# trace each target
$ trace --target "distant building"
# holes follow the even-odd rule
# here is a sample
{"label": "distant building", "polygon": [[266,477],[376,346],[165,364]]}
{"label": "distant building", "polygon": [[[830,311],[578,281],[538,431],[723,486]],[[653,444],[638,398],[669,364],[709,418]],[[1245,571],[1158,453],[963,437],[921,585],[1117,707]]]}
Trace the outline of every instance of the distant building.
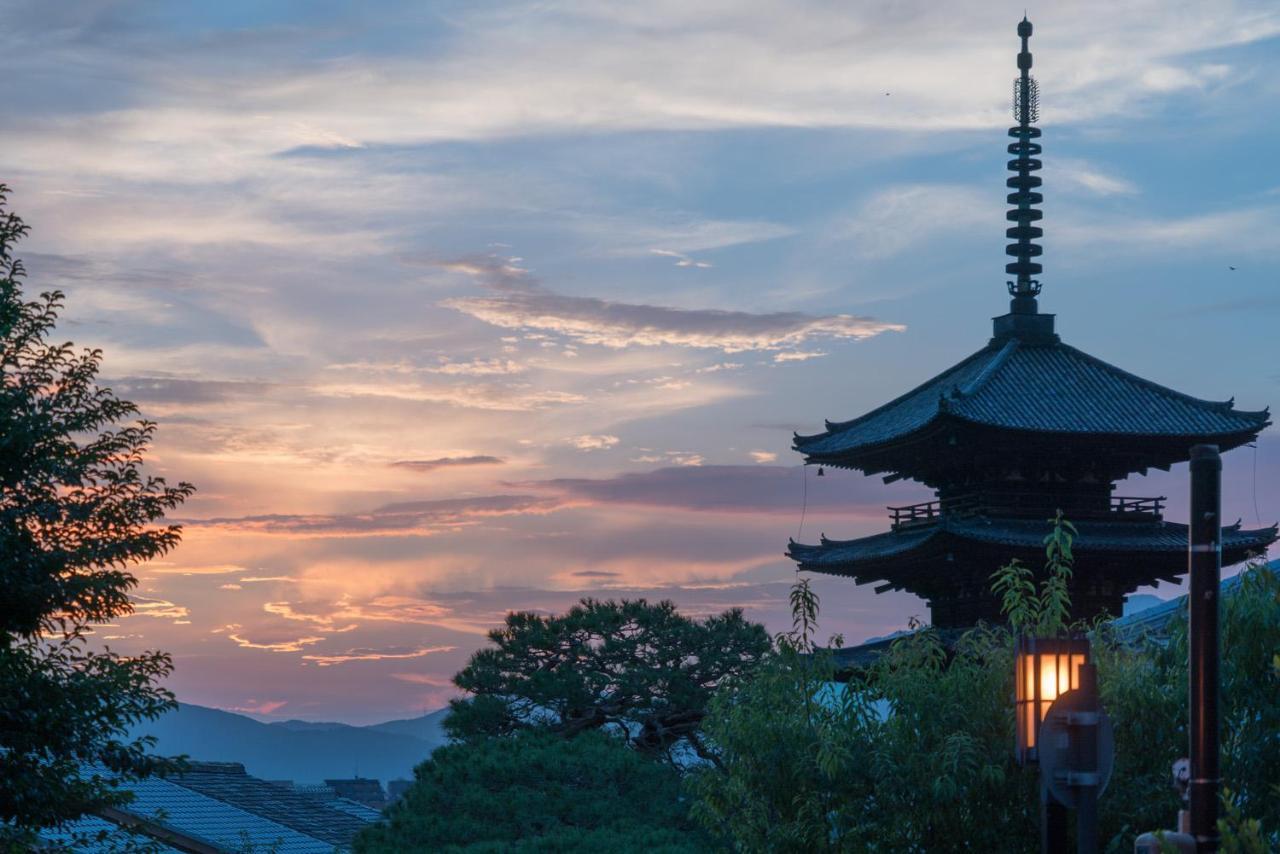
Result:
{"label": "distant building", "polygon": [[387,803],[387,797],[379,780],[368,778],[356,777],[351,779],[325,779],[325,784],[336,792],[338,797],[358,803],[374,809],[381,810]]}
{"label": "distant building", "polygon": [[395,779],[389,781],[387,785],[387,797],[388,803],[392,803],[401,799],[413,784],[413,780],[403,779]]}
{"label": "distant building", "polygon": [[[329,798],[316,798],[280,781],[267,781],[248,775],[240,763],[193,762],[186,773],[172,777],[147,779],[128,786],[136,798],[124,807],[102,810],[99,816],[87,816],[61,830],[41,834],[54,850],[70,841],[72,833],[95,835],[98,831],[129,828],[162,844],[160,850],[207,854],[226,854],[252,849],[287,854],[331,854],[335,851],[349,851],[356,833],[380,817],[378,810],[335,794]],[[92,845],[75,849],[92,853],[118,850],[113,847]]]}

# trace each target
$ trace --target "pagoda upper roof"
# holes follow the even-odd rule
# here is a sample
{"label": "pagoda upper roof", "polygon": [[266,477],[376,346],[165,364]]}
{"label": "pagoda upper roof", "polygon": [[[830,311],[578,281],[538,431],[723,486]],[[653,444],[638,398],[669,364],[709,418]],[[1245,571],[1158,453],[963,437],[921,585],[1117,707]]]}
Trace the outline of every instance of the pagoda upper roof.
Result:
{"label": "pagoda upper roof", "polygon": [[[788,554],[804,570],[851,576],[861,584],[883,579],[894,583],[894,566],[909,564],[918,559],[933,561],[939,551],[947,550],[958,541],[1010,550],[1010,557],[1019,550],[1043,554],[1046,522],[1034,519],[995,519],[983,516],[962,517],[943,517],[935,523],[908,527],[852,540],[832,540],[823,536],[817,545],[790,542]],[[1180,557],[1186,554],[1189,526],[1160,520],[1144,521],[1081,520],[1074,523],[1077,531],[1072,550],[1078,554],[1145,555],[1165,554]],[[1278,528],[1242,529],[1240,522],[1222,529],[1223,564],[1229,566],[1265,549],[1277,539]],[[1185,561],[1179,563],[1176,572],[1185,572]],[[1156,571],[1153,578],[1164,574]]]}
{"label": "pagoda upper roof", "polygon": [[1031,340],[1012,335],[995,338],[984,348],[902,396],[852,421],[826,423],[825,433],[795,437],[793,446],[812,462],[856,465],[857,455],[914,440],[948,419],[988,428],[1060,435],[1085,435],[1185,439],[1187,447],[1195,441],[1219,441],[1225,449],[1247,442],[1269,423],[1269,411],[1236,411],[1232,400],[1217,402],[1194,398],[1132,374],[1061,342],[1056,336]]}

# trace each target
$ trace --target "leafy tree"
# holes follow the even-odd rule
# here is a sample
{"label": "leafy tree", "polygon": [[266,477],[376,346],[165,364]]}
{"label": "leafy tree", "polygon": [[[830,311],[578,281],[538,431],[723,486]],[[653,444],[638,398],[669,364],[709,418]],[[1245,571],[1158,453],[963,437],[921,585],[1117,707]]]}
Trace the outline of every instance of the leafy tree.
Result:
{"label": "leafy tree", "polygon": [[527,731],[512,735],[443,746],[415,770],[415,781],[401,800],[388,809],[384,820],[361,833],[354,846],[362,854],[411,851],[474,852],[696,852],[714,850],[714,843],[692,825],[680,796],[680,775],[671,765],[655,761],[601,732],[588,732],[569,740],[547,731]]}
{"label": "leafy tree", "polygon": [[[929,627],[895,641],[888,652],[845,684],[838,684],[832,658],[804,638],[816,619],[816,603],[805,593],[793,601],[801,637],[785,637],[754,673],[714,697],[703,729],[720,762],[694,770],[689,781],[697,820],[744,851],[1034,851],[1038,826],[1038,772],[1014,763],[1013,673],[1014,637],[1008,628],[979,626],[950,644]],[[1172,824],[1178,805],[1169,777],[1171,762],[1186,752],[1186,624],[1176,619],[1168,635],[1121,643],[1103,626],[1093,627],[1093,644],[1102,701],[1116,728],[1116,769],[1100,803],[1101,838],[1107,851],[1130,851],[1136,833]],[[1233,795],[1222,822],[1226,839],[1242,853],[1280,847],[1280,739],[1280,579],[1275,570],[1257,563],[1246,570],[1236,594],[1223,599],[1223,777]],[[1025,567],[1007,567],[997,574],[997,588],[1020,627],[1064,627],[1072,529],[1060,519],[1046,542],[1048,567],[1039,586]]]}
{"label": "leafy tree", "polygon": [[769,650],[769,639],[763,627],[746,621],[738,608],[700,621],[680,615],[671,601],[651,604],[644,600],[616,602],[584,599],[564,615],[547,617],[528,612],[509,613],[504,626],[488,633],[494,647],[477,651],[453,682],[473,696],[453,701],[445,726],[453,737],[467,740],[539,728],[568,737],[604,727],[649,754],[677,761],[684,745],[699,755],[713,760],[697,733],[713,691],[724,681],[745,673]]}
{"label": "leafy tree", "polygon": [[28,228],[17,215],[4,210],[7,188],[0,184],[0,755],[0,843],[19,846],[39,827],[56,825],[94,809],[129,799],[115,784],[171,768],[173,763],[144,755],[150,740],[128,738],[129,725],[174,707],[173,695],[157,684],[171,669],[170,657],[157,651],[126,657],[90,643],[91,627],[132,612],[129,590],[137,583],[128,567],[167,552],[179,542],[179,527],[154,525],[194,490],[185,482],[174,487],[141,473],[142,459],[156,425],[134,420],[138,409],[95,383],[102,353],[49,342],[64,295],[55,291],[26,302],[22,293],[23,264],[11,253]]}
{"label": "leafy tree", "polygon": [[[1180,804],[1170,782],[1170,768],[1175,759],[1188,754],[1188,625],[1185,612],[1180,612],[1162,634],[1120,644],[1102,626],[1092,652],[1098,665],[1101,702],[1115,723],[1116,761],[1112,780],[1100,804],[1104,838],[1123,837],[1169,825]],[[1280,668],[1274,660],[1280,653],[1280,575],[1273,566],[1256,561],[1242,572],[1238,589],[1221,600],[1221,768],[1226,788],[1232,792],[1230,804],[1224,804],[1224,815],[1246,816],[1272,835],[1273,844],[1280,848],[1280,727]]]}

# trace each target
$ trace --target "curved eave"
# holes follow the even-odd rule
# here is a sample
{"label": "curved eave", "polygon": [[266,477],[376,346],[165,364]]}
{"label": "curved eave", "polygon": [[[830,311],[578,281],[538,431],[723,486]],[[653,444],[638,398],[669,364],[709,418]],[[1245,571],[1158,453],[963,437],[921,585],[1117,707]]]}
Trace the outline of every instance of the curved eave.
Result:
{"label": "curved eave", "polygon": [[[1043,553],[1044,523],[1023,520],[1000,522],[974,518],[905,529],[842,542],[823,537],[818,545],[791,542],[786,555],[797,562],[799,570],[854,577],[860,583],[887,579],[895,564],[903,565],[935,557],[943,546],[996,547],[1015,552]],[[1186,525],[1168,522],[1083,522],[1076,523],[1080,532],[1072,548],[1081,555],[1098,554],[1134,555],[1153,554],[1173,555],[1186,552],[1189,531]],[[1223,561],[1226,566],[1237,563],[1275,543],[1280,530],[1276,526],[1247,530],[1238,523],[1223,529]]]}
{"label": "curved eave", "polygon": [[791,449],[803,454],[805,464],[820,464],[841,468],[865,470],[869,459],[923,443],[943,432],[952,424],[960,424],[990,431],[995,435],[1043,436],[1049,439],[1077,437],[1100,443],[1134,442],[1139,443],[1182,443],[1189,449],[1191,445],[1201,443],[1216,443],[1224,453],[1254,440],[1262,430],[1271,425],[1269,410],[1253,412],[1238,411],[1234,414],[1248,417],[1253,423],[1233,431],[1205,433],[1101,433],[1088,430],[1054,430],[1009,426],[971,418],[950,410],[942,410],[919,427],[888,440],[844,447],[829,451],[806,451],[803,440],[828,439],[828,434],[811,437],[795,437]]}
{"label": "curved eave", "polygon": [[1023,344],[1016,338],[991,344],[905,394],[849,422],[827,422],[824,433],[793,436],[793,449],[805,455],[808,461],[859,467],[855,460],[921,441],[951,419],[986,429],[1022,432],[1050,437],[1079,436],[1114,437],[1133,440],[1214,441],[1242,444],[1270,424],[1269,411],[1235,410],[1234,400],[1210,401],[1188,395],[1126,371],[1061,342],[1046,346]]}

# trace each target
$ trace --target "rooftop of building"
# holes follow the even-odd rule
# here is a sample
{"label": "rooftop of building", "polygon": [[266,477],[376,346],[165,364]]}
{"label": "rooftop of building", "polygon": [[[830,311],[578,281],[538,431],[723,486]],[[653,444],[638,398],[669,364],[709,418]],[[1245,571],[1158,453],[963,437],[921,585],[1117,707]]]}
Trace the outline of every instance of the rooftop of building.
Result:
{"label": "rooftop of building", "polygon": [[1127,437],[1160,437],[1183,440],[1187,448],[1197,442],[1217,441],[1224,451],[1249,441],[1269,423],[1269,412],[1237,410],[1232,400],[1212,401],[1198,399],[1137,376],[1057,340],[1030,340],[1014,335],[994,340],[982,349],[900,397],[854,420],[827,423],[824,433],[795,437],[794,446],[810,462],[843,465],[860,453],[909,440],[948,420],[1002,430],[1070,436]]}

